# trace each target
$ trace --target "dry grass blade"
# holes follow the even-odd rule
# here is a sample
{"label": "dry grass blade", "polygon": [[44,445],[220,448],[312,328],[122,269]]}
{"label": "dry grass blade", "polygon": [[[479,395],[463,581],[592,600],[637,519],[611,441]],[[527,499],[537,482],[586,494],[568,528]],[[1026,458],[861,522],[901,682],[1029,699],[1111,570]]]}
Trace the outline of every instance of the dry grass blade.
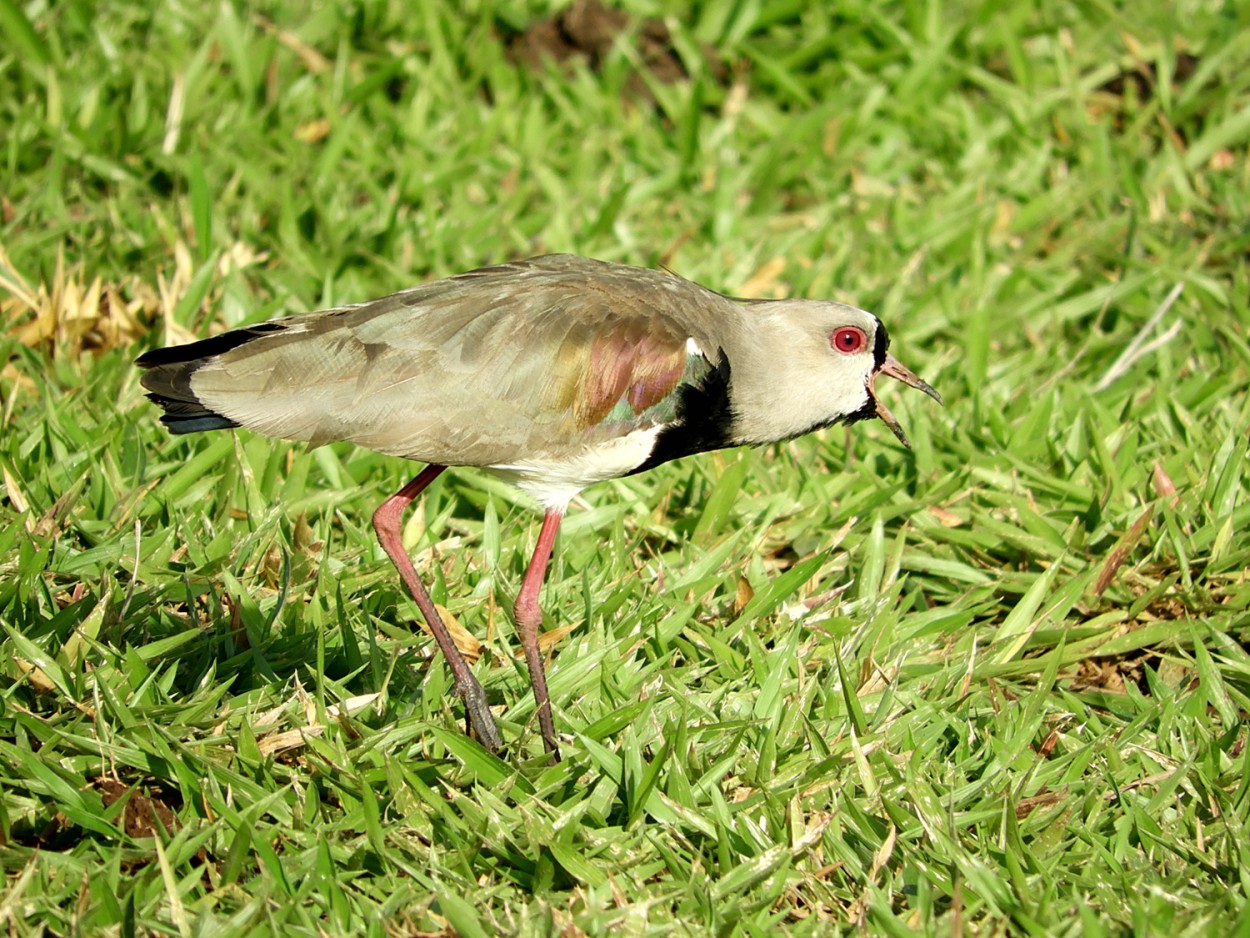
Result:
{"label": "dry grass blade", "polygon": [[1177,283],[1122,352],[1098,381],[1093,386],[1094,391],[1103,391],[1126,374],[1137,362],[1177,336],[1182,328],[1182,322],[1179,320],[1172,324],[1164,333],[1149,341],[1148,338],[1182,293],[1184,287],[1184,283]]}
{"label": "dry grass blade", "polygon": [[1093,594],[1100,597],[1110,585],[1120,567],[1128,557],[1147,529],[1154,512],[1154,507],[1148,507],[1136,520],[1125,535],[1115,546],[1104,561],[1101,571],[1093,587]]}
{"label": "dry grass blade", "polygon": [[[441,605],[436,604],[436,608],[456,647],[469,663],[475,662],[481,657],[482,645],[480,640],[463,626],[457,618]],[[426,624],[422,621],[418,620],[422,629],[427,635],[431,634]]]}
{"label": "dry grass blade", "polygon": [[143,335],[159,309],[156,294],[136,277],[124,283],[107,283],[97,276],[88,280],[80,268],[67,269],[63,251],[58,251],[55,274],[51,282],[33,286],[13,265],[4,248],[0,245],[0,287],[12,295],[0,301],[0,319],[5,322],[10,335],[23,345],[46,348],[62,354],[75,355],[83,351],[102,351],[131,344]]}

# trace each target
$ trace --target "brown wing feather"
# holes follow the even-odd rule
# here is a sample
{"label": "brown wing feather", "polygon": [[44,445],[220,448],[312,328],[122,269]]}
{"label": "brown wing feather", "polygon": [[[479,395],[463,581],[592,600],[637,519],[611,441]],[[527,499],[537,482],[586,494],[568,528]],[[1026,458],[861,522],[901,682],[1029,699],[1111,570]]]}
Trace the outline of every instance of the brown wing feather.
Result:
{"label": "brown wing feather", "polygon": [[686,337],[669,332],[656,332],[656,322],[636,320],[619,321],[612,329],[595,336],[590,348],[588,366],[578,389],[573,409],[578,426],[585,429],[602,423],[622,399],[626,399],[635,416],[657,403],[674,390],[684,372],[686,356]]}

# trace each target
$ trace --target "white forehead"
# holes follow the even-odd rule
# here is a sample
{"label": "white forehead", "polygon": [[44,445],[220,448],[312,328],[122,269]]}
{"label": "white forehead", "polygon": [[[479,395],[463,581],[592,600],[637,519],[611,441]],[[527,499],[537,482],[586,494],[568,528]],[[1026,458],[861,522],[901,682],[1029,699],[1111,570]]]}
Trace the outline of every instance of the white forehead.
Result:
{"label": "white forehead", "polygon": [[831,333],[840,327],[853,326],[863,330],[871,340],[880,327],[880,323],[876,316],[864,310],[845,304],[829,301],[799,300],[787,300],[770,304],[769,314],[802,330],[817,333]]}

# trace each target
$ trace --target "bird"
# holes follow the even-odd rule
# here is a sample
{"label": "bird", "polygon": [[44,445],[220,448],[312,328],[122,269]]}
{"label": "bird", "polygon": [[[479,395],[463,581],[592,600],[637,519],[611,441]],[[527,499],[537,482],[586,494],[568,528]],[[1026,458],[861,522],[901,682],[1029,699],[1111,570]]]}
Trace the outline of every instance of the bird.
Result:
{"label": "bird", "polygon": [[593,483],[640,473],[675,459],[729,447],[754,446],[789,440],[828,426],[880,418],[904,446],[911,445],[898,421],[878,396],[875,380],[887,375],[943,403],[940,394],[891,355],[889,334],[876,315],[843,303],[810,299],[742,300],[668,272],[561,253],[482,267],[366,302],[260,322],[187,344],[153,349],[136,359],[148,398],[162,409],[161,421],[173,435],[242,427],[269,437],[318,444],[341,441],[426,464],[413,479],[379,505],[372,526],[449,666],[471,735],[494,754],[505,750],[483,688],[454,643],[401,541],[403,511],[448,467],[473,467],[507,481],[539,505],[544,515],[513,609],[545,751],[554,763],[560,756],[540,644],[540,593],[560,524],[573,497]]}

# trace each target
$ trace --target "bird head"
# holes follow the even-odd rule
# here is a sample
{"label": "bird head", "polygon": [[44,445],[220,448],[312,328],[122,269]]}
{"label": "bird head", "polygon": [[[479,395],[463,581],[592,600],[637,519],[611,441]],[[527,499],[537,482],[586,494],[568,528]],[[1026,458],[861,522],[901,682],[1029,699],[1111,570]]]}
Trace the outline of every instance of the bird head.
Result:
{"label": "bird head", "polygon": [[834,423],[849,423],[879,417],[905,446],[911,445],[897,420],[879,397],[875,380],[885,374],[942,402],[938,392],[889,354],[889,334],[876,316],[852,306],[827,301],[783,300],[757,303],[740,347],[730,354],[737,435],[742,442],[758,443],[791,438]]}

